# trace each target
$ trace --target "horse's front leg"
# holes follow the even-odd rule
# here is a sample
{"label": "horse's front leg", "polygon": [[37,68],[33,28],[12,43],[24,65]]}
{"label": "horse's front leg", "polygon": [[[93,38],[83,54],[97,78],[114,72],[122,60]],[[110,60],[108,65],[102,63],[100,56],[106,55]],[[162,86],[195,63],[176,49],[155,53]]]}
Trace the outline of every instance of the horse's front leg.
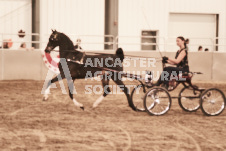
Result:
{"label": "horse's front leg", "polygon": [[129,90],[122,81],[121,79],[122,78],[117,76],[116,78],[114,77],[111,79],[121,88],[119,89],[123,89],[122,90],[126,96],[128,101],[129,106],[134,110],[135,110],[133,107],[132,103],[130,102],[132,101],[130,95],[130,91]]}
{"label": "horse's front leg", "polygon": [[78,102],[74,97],[73,99],[74,86],[74,82],[75,78],[71,79],[69,79],[67,80],[68,84],[69,94],[70,97],[73,101],[75,105],[75,106],[79,107],[84,110],[84,108],[83,104]]}
{"label": "horse's front leg", "polygon": [[48,98],[49,93],[50,95],[50,88],[52,83],[59,81],[59,77],[58,79],[59,76],[54,77],[53,79],[49,80],[46,88],[44,94],[43,101],[46,101]]}

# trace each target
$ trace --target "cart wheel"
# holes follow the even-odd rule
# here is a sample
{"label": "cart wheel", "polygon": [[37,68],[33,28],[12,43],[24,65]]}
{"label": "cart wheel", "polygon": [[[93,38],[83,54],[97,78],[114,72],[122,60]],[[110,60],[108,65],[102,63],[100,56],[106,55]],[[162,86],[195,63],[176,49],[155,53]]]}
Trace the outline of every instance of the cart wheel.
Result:
{"label": "cart wheel", "polygon": [[146,111],[151,115],[162,115],[166,113],[170,108],[171,104],[171,99],[170,95],[167,90],[161,87],[154,87],[147,91],[147,92],[144,98],[144,106]]}
{"label": "cart wheel", "polygon": [[200,106],[200,98],[201,92],[193,89],[194,88],[189,87],[185,87],[180,91],[178,99],[178,102],[181,108],[185,111],[189,112],[193,112],[198,110]]}
{"label": "cart wheel", "polygon": [[144,85],[140,84],[141,85],[137,85],[132,91],[131,95],[132,99],[132,103],[131,104],[136,111],[139,111],[144,112],[145,110],[144,105],[143,107],[143,102],[146,91],[146,89]]}
{"label": "cart wheel", "polygon": [[201,94],[200,100],[201,108],[204,114],[208,116],[214,116],[218,115],[222,113],[225,107],[226,102],[224,93],[220,90],[216,88],[211,88],[209,89],[208,89]]}

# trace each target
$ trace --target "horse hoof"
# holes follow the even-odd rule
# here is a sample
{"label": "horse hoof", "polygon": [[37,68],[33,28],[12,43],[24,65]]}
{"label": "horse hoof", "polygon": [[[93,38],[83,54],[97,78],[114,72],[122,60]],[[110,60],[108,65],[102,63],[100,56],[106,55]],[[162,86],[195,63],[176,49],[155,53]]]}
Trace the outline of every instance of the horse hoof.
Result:
{"label": "horse hoof", "polygon": [[83,106],[79,108],[83,109],[81,110],[84,110],[84,107]]}
{"label": "horse hoof", "polygon": [[43,97],[42,101],[47,101],[48,99],[44,97]]}

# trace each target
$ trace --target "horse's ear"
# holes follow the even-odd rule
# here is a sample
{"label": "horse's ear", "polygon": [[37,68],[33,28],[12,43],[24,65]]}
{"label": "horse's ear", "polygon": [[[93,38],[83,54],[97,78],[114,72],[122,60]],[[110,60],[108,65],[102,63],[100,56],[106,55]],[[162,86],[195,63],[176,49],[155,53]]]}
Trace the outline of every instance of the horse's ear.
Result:
{"label": "horse's ear", "polygon": [[56,28],[54,32],[58,32],[56,30]]}
{"label": "horse's ear", "polygon": [[52,32],[54,32],[53,28],[52,30],[51,28]]}

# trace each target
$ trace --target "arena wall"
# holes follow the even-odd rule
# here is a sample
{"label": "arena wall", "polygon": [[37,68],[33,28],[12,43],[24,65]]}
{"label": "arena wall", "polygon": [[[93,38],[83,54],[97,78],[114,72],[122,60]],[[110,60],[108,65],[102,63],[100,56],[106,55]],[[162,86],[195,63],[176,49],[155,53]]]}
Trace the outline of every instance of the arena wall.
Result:
{"label": "arena wall", "polygon": [[[226,37],[226,1],[224,0],[212,1],[214,0],[188,0],[190,1],[182,0],[124,0],[119,0],[119,29],[118,36],[126,36],[130,35],[137,36],[141,36],[141,30],[151,30],[158,31],[159,40],[159,44],[160,50],[171,51],[175,50],[174,47],[162,45],[167,41],[167,43],[175,42],[175,37],[183,35],[186,38],[190,38],[190,45],[194,45],[195,49],[192,49],[192,51],[197,51],[198,46],[201,45],[207,47],[207,44],[211,44],[211,42],[207,40],[205,41],[204,37],[212,39],[216,36],[208,36],[209,32],[206,29],[207,22],[202,18],[193,22],[194,25],[198,22],[203,21],[203,27],[193,26],[188,26],[189,20],[183,21],[184,17],[179,20],[185,24],[180,27],[184,29],[180,33],[180,34],[175,31],[178,27],[174,26],[173,30],[169,28],[170,24],[170,20],[171,14],[177,14],[198,15],[196,16],[202,15],[206,16],[211,15],[219,15],[219,32],[218,37],[220,38],[218,42],[221,46],[222,45],[226,44],[225,39],[220,39]],[[120,44],[120,46],[129,50],[140,50],[140,45],[132,45],[132,44],[136,43],[140,43],[141,39],[140,37],[131,38],[131,39],[121,37],[118,41]],[[226,51],[225,47],[219,47],[218,51]],[[206,31],[205,33],[198,35],[197,30],[202,31]],[[216,26],[212,30],[216,31]],[[127,45],[130,40],[131,45]],[[201,36],[200,40],[196,39]]]}
{"label": "arena wall", "polygon": [[[11,50],[1,50],[0,57],[0,80],[19,80],[24,79],[29,80],[45,80],[48,70],[43,61],[40,51],[37,50],[35,51]],[[190,70],[194,72],[196,71],[203,72],[203,75],[196,75],[193,80],[196,81],[226,81],[226,70],[225,72],[226,67],[225,63],[226,53],[220,52],[189,52],[189,60]],[[130,60],[128,59],[124,62],[131,65],[124,67],[124,71],[133,73],[138,74],[145,74],[141,71],[150,70],[154,71],[154,78],[158,77],[162,70],[161,62],[156,62],[154,68],[151,63],[149,67],[146,59],[142,61],[140,60]],[[160,52],[138,52],[125,52],[126,55],[142,56],[147,57],[160,58]],[[162,52],[162,54],[170,57],[174,57],[175,52]],[[116,52],[110,51],[104,51],[104,53],[114,53]]]}

